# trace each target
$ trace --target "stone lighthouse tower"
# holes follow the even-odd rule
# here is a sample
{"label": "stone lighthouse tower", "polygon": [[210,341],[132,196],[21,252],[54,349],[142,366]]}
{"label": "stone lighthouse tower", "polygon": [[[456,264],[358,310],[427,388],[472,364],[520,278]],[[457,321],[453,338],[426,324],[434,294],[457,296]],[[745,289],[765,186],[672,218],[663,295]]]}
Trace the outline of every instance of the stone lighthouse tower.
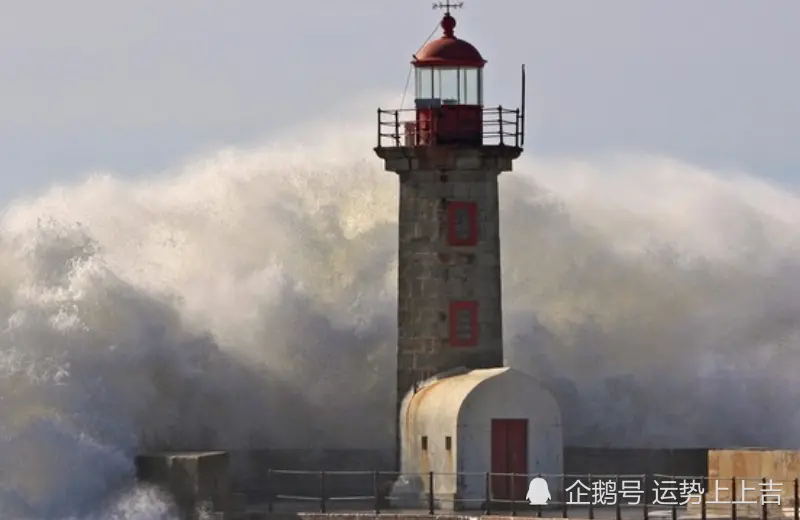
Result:
{"label": "stone lighthouse tower", "polygon": [[455,36],[456,21],[451,14],[452,3],[438,4],[446,10],[440,24],[444,34],[424,46],[412,59],[415,76],[415,108],[378,111],[379,142],[375,150],[388,170],[396,173],[400,183],[397,390],[398,408],[405,395],[429,377],[459,367],[474,369],[503,367],[498,180],[499,173],[512,170],[512,161],[521,155],[524,136],[524,110],[484,106],[483,78],[486,61],[473,45]]}

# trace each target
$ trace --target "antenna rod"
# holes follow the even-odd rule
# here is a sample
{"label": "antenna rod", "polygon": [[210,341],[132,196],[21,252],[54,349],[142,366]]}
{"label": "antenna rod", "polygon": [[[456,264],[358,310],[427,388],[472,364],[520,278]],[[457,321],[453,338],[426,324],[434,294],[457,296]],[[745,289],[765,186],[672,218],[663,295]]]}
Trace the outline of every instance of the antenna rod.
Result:
{"label": "antenna rod", "polygon": [[521,127],[520,146],[524,146],[525,130],[525,121],[526,99],[526,83],[525,64],[522,64],[521,71],[521,93],[522,97],[521,102],[521,122],[520,120]]}

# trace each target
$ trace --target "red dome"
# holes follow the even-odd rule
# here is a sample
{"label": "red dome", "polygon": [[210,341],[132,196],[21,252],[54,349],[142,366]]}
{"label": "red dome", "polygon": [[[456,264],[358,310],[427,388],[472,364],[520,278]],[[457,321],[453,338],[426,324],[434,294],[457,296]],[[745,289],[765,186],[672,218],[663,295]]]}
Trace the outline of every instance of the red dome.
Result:
{"label": "red dome", "polygon": [[471,44],[454,36],[453,31],[457,21],[447,13],[440,24],[444,30],[443,36],[426,44],[414,57],[413,64],[418,67],[483,67],[486,62],[476,48]]}

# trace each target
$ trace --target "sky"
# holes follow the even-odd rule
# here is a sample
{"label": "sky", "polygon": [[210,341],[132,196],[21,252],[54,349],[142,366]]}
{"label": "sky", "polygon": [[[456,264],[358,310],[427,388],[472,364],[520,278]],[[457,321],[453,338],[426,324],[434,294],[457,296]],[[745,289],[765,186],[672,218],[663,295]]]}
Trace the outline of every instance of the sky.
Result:
{"label": "sky", "polygon": [[[441,19],[428,0],[224,0],[138,0],[134,2],[0,0],[0,203],[102,170],[128,177],[156,174],[190,157],[230,145],[252,145],[327,112],[331,108],[375,92],[402,92],[412,56]],[[585,158],[600,154],[641,153],[665,155],[708,168],[749,172],[794,189],[800,181],[800,68],[798,64],[800,3],[795,0],[467,0],[457,16],[456,35],[474,43],[486,58],[485,105],[519,106],[519,66],[525,62],[528,73],[528,154]]]}

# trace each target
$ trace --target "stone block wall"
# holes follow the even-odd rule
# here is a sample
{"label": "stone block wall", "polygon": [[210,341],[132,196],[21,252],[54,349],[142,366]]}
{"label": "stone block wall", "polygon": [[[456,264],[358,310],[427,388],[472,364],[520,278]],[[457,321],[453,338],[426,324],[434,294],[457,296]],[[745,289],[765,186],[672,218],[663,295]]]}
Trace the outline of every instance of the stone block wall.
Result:
{"label": "stone block wall", "polygon": [[[378,153],[386,162],[386,168],[398,174],[400,183],[398,313],[398,370],[397,387],[398,409],[405,394],[418,383],[434,375],[459,367],[473,369],[503,366],[498,180],[500,172],[511,170],[512,160],[519,155],[519,149],[486,146],[466,149],[430,147],[378,149]],[[450,338],[451,302],[470,302],[476,305],[477,343],[471,346],[454,346]],[[453,245],[448,239],[451,223],[448,207],[451,202],[474,203],[476,242],[469,245]]]}
{"label": "stone block wall", "polygon": [[[713,449],[708,451],[708,483],[705,495],[706,499],[706,507],[709,514],[731,514],[733,502],[737,502],[736,507],[737,518],[761,518],[765,506],[769,517],[782,516],[782,510],[794,507],[794,479],[800,476],[800,452],[791,450],[745,449]],[[697,504],[689,504],[688,511],[697,513],[701,506]],[[766,487],[761,484],[762,478],[767,480]]]}
{"label": "stone block wall", "polygon": [[230,501],[229,456],[227,452],[165,452],[138,455],[135,461],[138,480],[160,487],[170,494],[183,518],[194,518],[199,508],[215,511],[228,511]]}
{"label": "stone block wall", "polygon": [[780,493],[782,505],[791,505],[794,501],[794,491],[793,480],[800,476],[800,452],[791,450],[741,449],[709,450],[708,457],[709,472],[708,476],[711,481],[720,480],[720,500],[731,500],[731,491],[723,489],[732,487],[730,483],[733,478],[746,481],[746,486],[757,488],[756,494],[760,487],[758,481],[762,479],[772,480],[775,484],[775,493]]}

